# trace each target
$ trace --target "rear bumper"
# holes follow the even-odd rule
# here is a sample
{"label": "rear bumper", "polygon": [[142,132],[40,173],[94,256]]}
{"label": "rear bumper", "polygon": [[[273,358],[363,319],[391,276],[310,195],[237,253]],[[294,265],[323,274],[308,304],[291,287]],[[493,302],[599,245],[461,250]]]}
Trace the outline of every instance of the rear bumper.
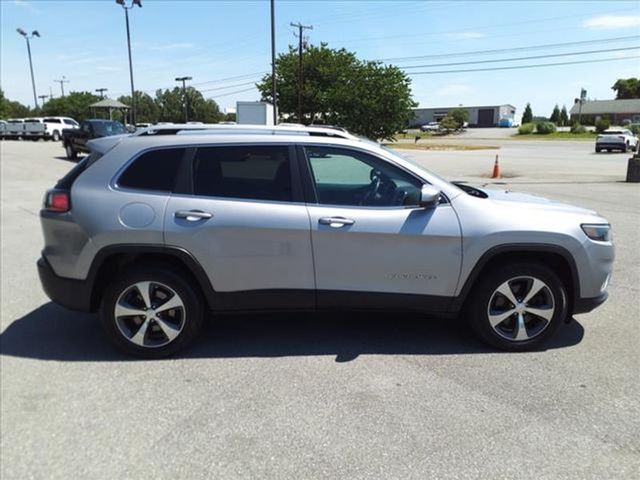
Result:
{"label": "rear bumper", "polygon": [[614,143],[613,142],[609,143],[596,143],[596,148],[603,149],[625,149],[626,147],[626,143],[622,142],[618,142]]}
{"label": "rear bumper", "polygon": [[71,279],[57,276],[45,258],[40,258],[37,263],[38,272],[43,289],[46,294],[53,302],[72,310],[87,312],[91,312],[91,291],[86,281]]}
{"label": "rear bumper", "polygon": [[573,314],[579,314],[586,313],[590,312],[602,304],[607,300],[608,296],[608,292],[603,292],[602,294],[596,297],[588,298],[580,298],[576,299],[573,310]]}

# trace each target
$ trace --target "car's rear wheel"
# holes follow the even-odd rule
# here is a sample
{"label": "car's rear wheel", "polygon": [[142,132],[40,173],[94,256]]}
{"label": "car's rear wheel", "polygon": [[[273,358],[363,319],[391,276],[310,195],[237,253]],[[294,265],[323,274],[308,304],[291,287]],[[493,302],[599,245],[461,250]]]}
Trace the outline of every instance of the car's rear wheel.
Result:
{"label": "car's rear wheel", "polygon": [[66,146],[65,144],[65,149],[66,155],[68,159],[73,160],[77,159],[77,153],[73,147],[69,144],[67,144]]}
{"label": "car's rear wheel", "polygon": [[60,134],[58,130],[54,130],[52,134],[52,140],[56,142],[58,142],[60,139]]}
{"label": "car's rear wheel", "polygon": [[101,321],[108,335],[117,346],[128,354],[145,358],[162,358],[173,354],[185,348],[197,335],[203,322],[202,303],[199,294],[182,277],[171,272],[157,269],[141,269],[124,275],[113,282],[107,287],[103,297],[100,312]]}
{"label": "car's rear wheel", "polygon": [[521,263],[499,267],[490,272],[478,285],[474,292],[467,310],[469,320],[473,329],[485,343],[500,349],[512,351],[523,351],[537,348],[550,337],[566,317],[568,308],[566,288],[556,273],[545,266],[534,263]]}

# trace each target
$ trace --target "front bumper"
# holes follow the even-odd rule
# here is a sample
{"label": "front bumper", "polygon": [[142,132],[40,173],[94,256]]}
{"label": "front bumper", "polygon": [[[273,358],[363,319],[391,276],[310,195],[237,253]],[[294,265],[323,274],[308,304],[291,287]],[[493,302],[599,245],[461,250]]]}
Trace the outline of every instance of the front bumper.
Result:
{"label": "front bumper", "polygon": [[37,262],[37,266],[40,279],[43,289],[46,294],[53,302],[72,310],[87,312],[91,312],[91,291],[87,282],[80,280],[66,278],[57,276],[45,258],[41,257]]}

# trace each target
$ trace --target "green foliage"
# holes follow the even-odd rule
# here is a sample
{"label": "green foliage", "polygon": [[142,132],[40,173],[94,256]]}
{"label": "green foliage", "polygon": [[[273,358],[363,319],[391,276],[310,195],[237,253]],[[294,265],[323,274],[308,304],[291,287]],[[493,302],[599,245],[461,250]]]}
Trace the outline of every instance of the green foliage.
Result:
{"label": "green foliage", "polygon": [[586,127],[577,122],[574,122],[571,127],[570,132],[573,134],[581,134],[586,132],[587,131]]}
{"label": "green foliage", "polygon": [[601,133],[608,129],[610,127],[611,123],[610,119],[606,116],[599,119],[595,122],[596,131],[597,133]]}
{"label": "green foliage", "polygon": [[561,113],[558,105],[557,103],[554,107],[554,108],[550,117],[550,122],[554,123],[556,125],[561,125],[560,121]]}
{"label": "green foliage", "polygon": [[535,125],[537,134],[544,134],[542,135],[554,133],[556,130],[556,126],[554,123],[550,122],[540,122]]}
{"label": "green foliage", "polygon": [[629,130],[635,135],[640,135],[640,123],[636,123],[628,125]]}
{"label": "green foliage", "polygon": [[616,92],[616,99],[635,99],[640,98],[640,78],[635,78],[631,78],[623,79],[618,79],[611,88]]}
{"label": "green foliage", "polygon": [[452,131],[458,129],[461,125],[456,119],[451,112],[445,116],[439,123],[441,129],[445,131]]}
{"label": "green foliage", "polygon": [[[182,88],[175,87],[171,90],[157,90],[154,102],[157,109],[156,113],[158,121],[179,123],[184,122],[184,116],[183,95]],[[199,121],[205,123],[215,123],[221,121],[224,117],[215,101],[211,99],[205,99],[199,91],[192,87],[187,87],[186,94],[188,101],[188,115],[189,121]]]}
{"label": "green foliage", "polygon": [[228,113],[224,115],[224,119],[222,120],[229,122],[236,122],[237,120],[237,118],[236,113]]}
{"label": "green foliage", "polygon": [[[136,105],[136,123],[154,123],[158,121],[158,107],[152,97],[146,93],[139,91],[135,91]],[[122,103],[131,107],[132,105],[131,96],[122,96],[117,99]]]}
{"label": "green foliage", "polygon": [[4,92],[0,88],[0,118],[6,119],[9,118],[22,118],[27,117],[32,115],[32,110],[28,107],[16,101],[10,101],[4,96]]}
{"label": "green foliage", "polygon": [[450,111],[448,115],[452,117],[456,123],[456,128],[462,128],[467,121],[468,123],[469,114],[467,109],[459,107],[461,108],[456,108]]}
{"label": "green foliage", "polygon": [[100,100],[101,98],[89,92],[72,92],[64,97],[60,97],[51,99],[44,104],[42,108],[42,114],[46,116],[68,116],[80,121],[90,118],[94,115],[91,110],[90,105]]}
{"label": "green foliage", "polygon": [[533,122],[533,115],[530,103],[527,103],[524,111],[522,117],[522,122],[521,120],[522,125]]}
{"label": "green foliage", "polygon": [[569,118],[566,106],[564,104],[560,113],[560,121],[559,125],[564,126],[568,126],[569,124]]}
{"label": "green foliage", "polygon": [[524,123],[518,128],[518,133],[522,135],[528,135],[533,133],[535,129],[535,124],[533,123]]}
{"label": "green foliage", "polygon": [[[297,121],[306,124],[315,123],[338,125],[346,128],[355,133],[374,139],[391,139],[395,133],[404,129],[413,116],[411,108],[416,106],[411,97],[410,80],[398,67],[384,65],[379,62],[358,61],[355,54],[344,49],[332,49],[321,43],[320,47],[311,45],[305,50],[303,58],[304,81],[302,118],[298,118],[298,51],[292,46],[287,53],[280,54],[276,60],[276,73],[278,84],[278,106],[281,114],[290,115]],[[257,86],[264,101],[271,101],[271,75],[266,75]]]}

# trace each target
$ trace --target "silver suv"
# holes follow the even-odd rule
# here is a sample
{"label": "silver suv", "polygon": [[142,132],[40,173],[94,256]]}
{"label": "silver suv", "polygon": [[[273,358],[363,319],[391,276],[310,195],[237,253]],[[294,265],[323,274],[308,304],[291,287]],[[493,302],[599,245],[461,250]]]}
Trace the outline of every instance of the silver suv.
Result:
{"label": "silver suv", "polygon": [[163,357],[184,348],[197,334],[207,312],[331,309],[412,310],[439,317],[464,317],[484,342],[498,348],[517,351],[538,347],[572,314],[588,312],[605,301],[614,255],[609,223],[594,212],[527,195],[489,190],[448,182],[375,143],[360,140],[341,130],[314,128],[240,128],[189,130],[175,127],[91,141],[91,152],[46,194],[41,216],[45,245],[38,267],[43,288],[52,300],[71,309],[99,313],[108,336],[127,353],[145,357]]}

